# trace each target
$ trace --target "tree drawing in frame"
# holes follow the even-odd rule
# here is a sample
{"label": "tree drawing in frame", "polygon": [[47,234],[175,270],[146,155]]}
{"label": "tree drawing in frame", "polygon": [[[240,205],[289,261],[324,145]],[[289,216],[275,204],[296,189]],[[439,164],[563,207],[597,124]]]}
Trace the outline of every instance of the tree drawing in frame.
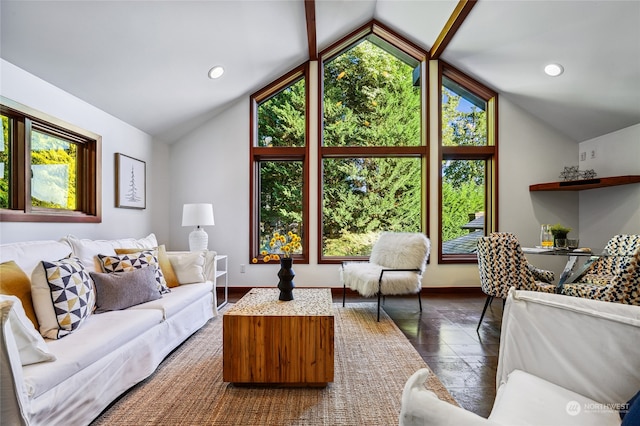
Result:
{"label": "tree drawing in frame", "polygon": [[146,209],[146,162],[125,155],[120,153],[116,153],[116,207],[142,209]]}

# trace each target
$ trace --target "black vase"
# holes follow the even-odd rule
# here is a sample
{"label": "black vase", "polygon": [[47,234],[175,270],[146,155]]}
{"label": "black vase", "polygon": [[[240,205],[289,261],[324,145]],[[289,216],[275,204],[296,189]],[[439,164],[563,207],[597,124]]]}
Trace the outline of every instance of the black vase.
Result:
{"label": "black vase", "polygon": [[281,268],[278,273],[279,281],[278,287],[280,290],[279,301],[290,301],[294,299],[292,291],[295,286],[293,279],[295,276],[292,266],[293,258],[281,258],[280,260]]}

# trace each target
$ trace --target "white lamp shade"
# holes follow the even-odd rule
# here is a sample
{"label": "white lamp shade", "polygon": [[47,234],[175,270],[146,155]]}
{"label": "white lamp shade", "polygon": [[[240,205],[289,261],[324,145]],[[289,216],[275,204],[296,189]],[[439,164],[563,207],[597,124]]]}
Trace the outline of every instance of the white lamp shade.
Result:
{"label": "white lamp shade", "polygon": [[192,204],[184,204],[183,209],[182,226],[210,226],[215,224],[214,222],[213,209],[212,204],[200,203],[196,203]]}

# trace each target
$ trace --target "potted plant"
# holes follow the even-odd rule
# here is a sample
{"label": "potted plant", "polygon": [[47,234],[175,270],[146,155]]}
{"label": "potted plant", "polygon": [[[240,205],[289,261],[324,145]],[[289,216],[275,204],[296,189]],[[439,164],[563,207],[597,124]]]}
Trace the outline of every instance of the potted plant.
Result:
{"label": "potted plant", "polygon": [[572,228],[566,227],[562,225],[559,223],[556,224],[551,226],[550,230],[553,235],[554,239],[554,247],[556,244],[556,240],[559,239],[565,239],[567,238],[567,234],[571,231]]}

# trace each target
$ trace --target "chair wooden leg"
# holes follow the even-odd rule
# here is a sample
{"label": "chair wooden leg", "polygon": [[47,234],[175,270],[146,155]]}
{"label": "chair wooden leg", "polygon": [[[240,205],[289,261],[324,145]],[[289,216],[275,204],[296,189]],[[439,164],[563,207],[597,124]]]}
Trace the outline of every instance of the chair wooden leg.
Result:
{"label": "chair wooden leg", "polygon": [[418,292],[418,296],[419,304],[420,312],[422,312],[422,308],[421,295],[421,291]]}
{"label": "chair wooden leg", "polygon": [[487,296],[487,297],[479,322],[477,327],[477,331],[479,331],[479,328],[481,324],[482,320],[489,305],[493,299],[493,296]]}

